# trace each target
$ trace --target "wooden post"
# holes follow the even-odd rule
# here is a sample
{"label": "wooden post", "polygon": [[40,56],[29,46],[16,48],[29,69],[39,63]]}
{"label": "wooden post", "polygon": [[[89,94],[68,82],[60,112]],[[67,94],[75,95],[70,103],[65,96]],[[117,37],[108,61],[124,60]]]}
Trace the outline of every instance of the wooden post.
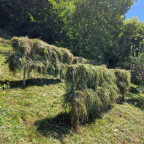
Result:
{"label": "wooden post", "polygon": [[27,73],[27,78],[30,79],[30,74],[32,70],[32,68],[30,66]]}
{"label": "wooden post", "polygon": [[26,67],[24,67],[24,71],[23,80],[23,86],[25,89],[26,77]]}
{"label": "wooden post", "polygon": [[59,72],[60,76],[60,82],[62,82],[62,61],[60,59],[60,74]]}
{"label": "wooden post", "polygon": [[60,69],[60,82],[62,82],[62,69]]}

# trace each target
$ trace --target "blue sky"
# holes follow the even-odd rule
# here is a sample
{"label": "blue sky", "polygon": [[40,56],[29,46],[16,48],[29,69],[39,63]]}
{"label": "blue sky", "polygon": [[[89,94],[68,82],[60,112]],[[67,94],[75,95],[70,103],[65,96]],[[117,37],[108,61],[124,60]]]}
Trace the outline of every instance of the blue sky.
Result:
{"label": "blue sky", "polygon": [[130,19],[137,16],[139,21],[143,21],[144,23],[144,0],[137,0],[128,12],[127,11],[126,18]]}

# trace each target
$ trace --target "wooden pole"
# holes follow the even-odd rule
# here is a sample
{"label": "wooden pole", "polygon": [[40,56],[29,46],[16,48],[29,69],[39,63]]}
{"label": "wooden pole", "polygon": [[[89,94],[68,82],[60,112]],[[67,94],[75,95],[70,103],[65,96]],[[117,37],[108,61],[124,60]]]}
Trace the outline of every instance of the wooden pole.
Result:
{"label": "wooden pole", "polygon": [[23,80],[23,86],[25,89],[26,77],[26,67],[24,67]]}

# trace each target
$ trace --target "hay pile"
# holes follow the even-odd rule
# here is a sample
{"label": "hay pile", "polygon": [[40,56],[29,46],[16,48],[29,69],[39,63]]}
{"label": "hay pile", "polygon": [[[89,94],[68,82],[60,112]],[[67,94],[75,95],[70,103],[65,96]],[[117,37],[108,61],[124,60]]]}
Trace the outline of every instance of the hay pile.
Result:
{"label": "hay pile", "polygon": [[14,72],[16,72],[25,69],[29,74],[32,69],[36,69],[38,72],[43,73],[51,74],[56,76],[56,75],[60,74],[61,70],[63,70],[63,66],[66,64],[72,64],[73,59],[73,55],[68,49],[64,48],[59,48],[53,45],[50,45],[38,39],[29,39],[25,37],[13,37],[11,40],[11,45],[12,43],[13,50],[9,57],[7,58],[7,62],[9,65],[9,69]]}
{"label": "hay pile", "polygon": [[10,71],[14,72],[23,71],[24,71],[24,84],[25,86],[25,81],[27,74],[29,78],[30,73],[33,69],[38,70],[36,71],[43,74],[47,74],[56,76],[60,75],[60,79],[62,79],[64,77],[67,66],[71,64],[82,63],[93,63],[94,65],[95,61],[93,60],[88,60],[81,57],[74,57],[73,55],[68,49],[64,48],[59,48],[53,45],[50,45],[46,43],[41,40],[37,39],[30,39],[26,37],[13,37],[11,40],[11,42],[13,49],[12,53],[7,57],[6,62],[7,63],[8,63]]}
{"label": "hay pile", "polygon": [[86,64],[76,64],[74,65],[70,65],[67,70],[65,79],[66,81],[67,92],[69,92],[64,96],[65,102],[65,103],[70,105],[71,111],[71,122],[73,126],[90,120],[90,119],[100,115],[103,111],[107,110],[116,100],[128,91],[130,87],[130,73],[124,70],[114,70],[108,69],[104,66],[94,66]]}
{"label": "hay pile", "polygon": [[46,43],[41,40],[37,39],[30,39],[26,37],[13,37],[11,40],[11,45],[12,43],[13,50],[9,57],[7,58],[7,62],[9,65],[10,70],[14,72],[21,70],[23,67],[27,67],[29,69],[35,68],[36,69],[40,72],[47,72],[50,74],[56,75],[60,73],[60,67],[61,67],[66,64],[74,64],[78,63],[91,64],[95,64],[97,63],[93,60],[88,60],[81,57],[74,57],[73,55],[68,49],[64,48],[59,48],[53,45],[50,45]]}

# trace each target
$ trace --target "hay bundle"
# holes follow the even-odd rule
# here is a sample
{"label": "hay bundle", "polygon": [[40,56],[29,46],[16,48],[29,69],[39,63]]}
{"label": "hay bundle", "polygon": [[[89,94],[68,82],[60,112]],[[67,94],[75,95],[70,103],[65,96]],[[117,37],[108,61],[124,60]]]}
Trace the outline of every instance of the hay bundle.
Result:
{"label": "hay bundle", "polygon": [[108,69],[104,66],[95,66],[84,64],[77,64],[75,65],[70,65],[67,70],[65,79],[68,93],[64,96],[65,102],[65,103],[70,105],[71,111],[71,121],[73,126],[74,126],[80,123],[87,121],[96,116],[98,116],[104,111],[108,109],[111,105],[113,103],[123,94],[128,91],[130,83],[130,73],[124,70],[112,70]]}
{"label": "hay bundle", "polygon": [[13,37],[11,40],[12,48],[13,46],[13,51],[7,59],[6,61],[9,65],[10,70],[14,72],[21,71],[19,70],[24,70],[24,78],[26,77],[26,73],[30,73],[32,69],[36,69],[38,72],[42,73],[46,73],[51,74],[56,76],[61,73],[61,72],[64,68],[64,65],[68,64],[72,64],[73,59],[73,55],[68,49],[64,48],[59,48],[53,45],[50,45],[38,39],[29,39],[26,37]]}
{"label": "hay bundle", "polygon": [[117,81],[116,80],[117,86],[119,89],[121,93],[121,94],[125,94],[130,88],[130,77],[131,77],[129,72],[125,70],[114,69],[113,71],[114,71]]}
{"label": "hay bundle", "polygon": [[57,76],[59,73],[61,76],[64,75],[63,72],[66,68],[67,65],[77,63],[90,63],[95,61],[93,60],[88,60],[81,57],[74,57],[73,55],[68,49],[64,48],[59,48],[53,45],[50,45],[46,43],[41,40],[37,39],[30,39],[26,37],[13,37],[11,40],[12,48],[13,46],[13,51],[7,59],[7,62],[11,71],[16,72],[22,70],[24,70],[28,72],[28,76],[29,75],[32,69],[36,69],[39,73],[47,73],[51,75]]}

